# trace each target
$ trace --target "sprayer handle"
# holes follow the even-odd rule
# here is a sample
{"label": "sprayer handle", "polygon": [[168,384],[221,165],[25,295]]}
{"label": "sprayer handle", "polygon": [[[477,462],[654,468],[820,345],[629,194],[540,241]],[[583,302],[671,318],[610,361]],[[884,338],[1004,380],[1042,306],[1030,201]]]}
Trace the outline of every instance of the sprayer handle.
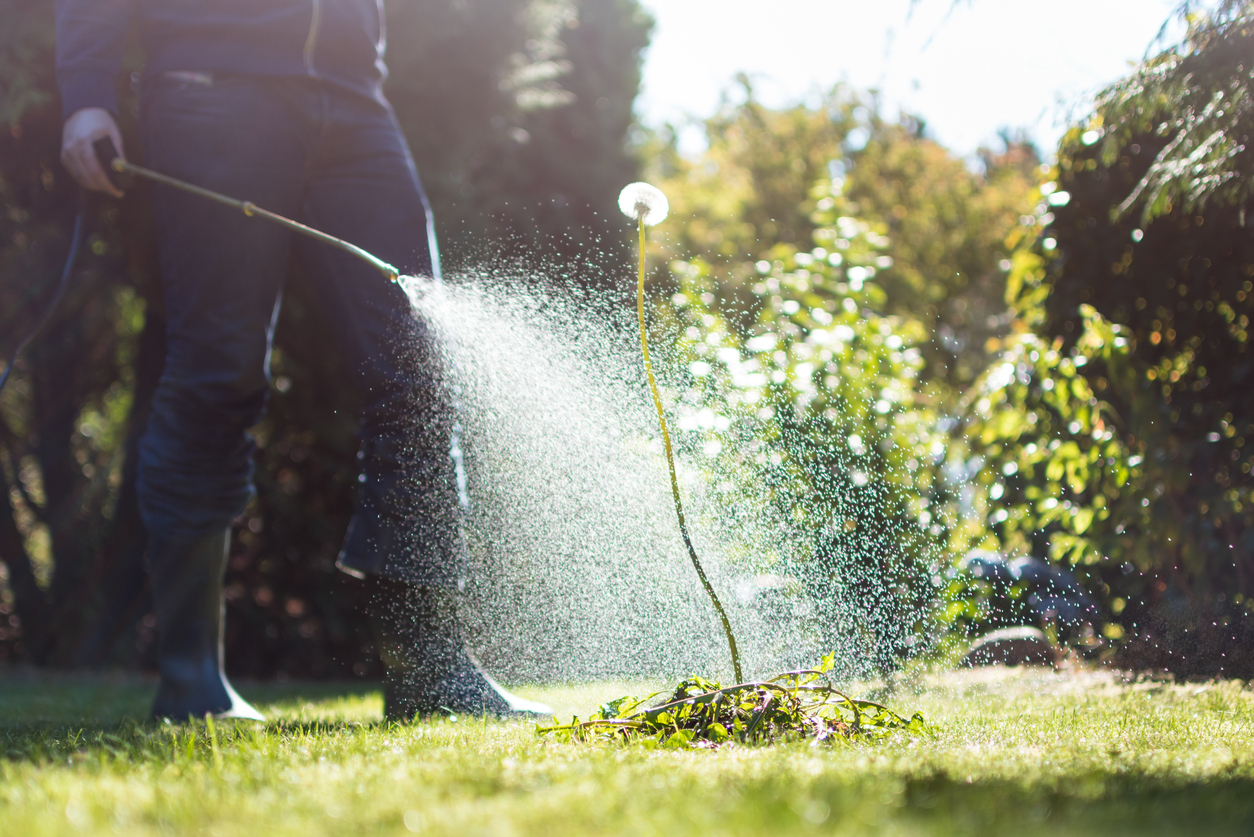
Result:
{"label": "sprayer handle", "polygon": [[124,191],[132,185],[133,179],[130,175],[115,168],[114,163],[120,156],[111,138],[106,136],[94,141],[92,145],[98,160],[110,182],[118,189]]}

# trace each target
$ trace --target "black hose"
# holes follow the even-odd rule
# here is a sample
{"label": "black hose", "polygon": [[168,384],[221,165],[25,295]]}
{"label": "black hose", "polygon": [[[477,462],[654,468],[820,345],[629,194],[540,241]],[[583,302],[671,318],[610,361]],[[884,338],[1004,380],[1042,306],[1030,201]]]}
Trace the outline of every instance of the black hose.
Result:
{"label": "black hose", "polygon": [[48,322],[64,296],[69,284],[69,280],[81,245],[86,207],[86,193],[80,193],[69,252],[59,281],[53,295],[34,326],[15,347],[4,370],[0,375],[0,392],[4,388],[20,354],[39,334]]}

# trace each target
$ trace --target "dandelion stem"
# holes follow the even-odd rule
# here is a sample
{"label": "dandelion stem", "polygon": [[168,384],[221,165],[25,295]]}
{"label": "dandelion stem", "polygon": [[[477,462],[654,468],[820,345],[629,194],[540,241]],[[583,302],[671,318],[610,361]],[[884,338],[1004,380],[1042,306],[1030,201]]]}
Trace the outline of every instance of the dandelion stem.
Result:
{"label": "dandelion stem", "polygon": [[648,346],[644,299],[646,232],[644,218],[642,213],[638,218],[639,234],[638,309],[642,353],[648,382],[657,413],[670,475],[671,487],[681,536],[693,565],[721,621],[729,646],[736,682],[743,682],[741,665],[737,646],[729,619],[695,552],[687,527],[680,495],[671,441],[658,388],[652,368]]}

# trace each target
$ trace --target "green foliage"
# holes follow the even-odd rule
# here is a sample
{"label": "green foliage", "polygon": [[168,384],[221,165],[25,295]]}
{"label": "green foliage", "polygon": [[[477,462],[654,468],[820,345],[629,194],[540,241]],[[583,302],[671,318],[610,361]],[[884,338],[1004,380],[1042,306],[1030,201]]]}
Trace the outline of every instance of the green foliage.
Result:
{"label": "green foliage", "polygon": [[1098,563],[1111,553],[1108,522],[1111,518],[1140,527],[1151,521],[1138,499],[1126,490],[1132,477],[1140,478],[1143,457],[1130,452],[1123,433],[1117,432],[1122,422],[1113,407],[1093,393],[1097,380],[1103,380],[1102,390],[1128,382],[1132,369],[1126,329],[1105,320],[1089,305],[1082,308],[1083,328],[1072,353],[1064,350],[1062,338],[1051,341],[1027,330],[1004,339],[998,360],[971,390],[968,417],[974,447],[989,458],[975,479],[987,493],[989,522],[996,528],[1004,548],[1012,552],[1041,555],[1068,565]]}
{"label": "green foliage", "polygon": [[1,0],[0,5],[0,18],[6,22],[0,34],[0,129],[12,129],[20,124],[23,116],[30,109],[46,103],[51,99],[50,82],[51,67],[45,59],[53,48],[53,3],[37,0]]}
{"label": "green foliage", "polygon": [[682,311],[675,325],[691,373],[680,386],[680,424],[689,452],[711,460],[711,474],[767,473],[765,486],[748,479],[713,478],[720,513],[764,521],[785,535],[767,548],[754,543],[737,560],[800,580],[819,605],[813,621],[827,642],[863,642],[868,668],[891,668],[909,644],[939,624],[954,627],[971,618],[963,584],[948,573],[942,551],[959,554],[986,541],[980,495],[962,487],[971,474],[965,440],[952,433],[964,390],[979,376],[1010,324],[1003,292],[1012,248],[1004,241],[1031,209],[1040,163],[1032,146],[1006,135],[1002,152],[982,151],[983,171],[978,173],[925,136],[916,119],[885,120],[867,100],[838,87],[816,107],[765,108],[742,78],[743,98],[704,123],[709,149],[690,161],[662,142],[655,167],[672,199],[672,214],[662,225],[672,244],[668,256]]}
{"label": "green foliage", "polygon": [[[1108,635],[1137,634],[1124,657],[1130,664],[1169,667],[1176,673],[1254,672],[1254,658],[1246,653],[1254,628],[1249,608],[1254,490],[1247,437],[1254,438],[1249,327],[1254,289],[1254,237],[1244,222],[1244,209],[1222,202],[1249,186],[1248,173],[1228,183],[1235,191],[1211,193],[1204,209],[1185,210],[1192,199],[1160,204],[1142,228],[1122,210],[1180,136],[1158,127],[1189,108],[1144,88],[1136,100],[1141,122],[1120,122],[1128,103],[1105,101],[1091,122],[1068,133],[1060,148],[1056,177],[1041,188],[1041,201],[1015,256],[1007,295],[1021,319],[998,359],[967,398],[966,430],[985,457],[977,480],[989,491],[988,521],[1006,546],[1079,566],[1090,587],[1109,601]],[[1211,40],[1205,48],[1225,54],[1225,42]]]}
{"label": "green foliage", "polygon": [[1109,130],[1103,148],[1103,165],[1110,165],[1135,138],[1158,137],[1164,142],[1153,162],[1114,210],[1122,216],[1140,205],[1143,224],[1169,213],[1176,207],[1187,213],[1202,210],[1210,201],[1237,206],[1254,195],[1254,57],[1254,4],[1246,0],[1223,0],[1206,13],[1195,12],[1188,2],[1180,8],[1188,23],[1187,40],[1144,63],[1137,71],[1103,91],[1096,102],[1100,118],[1088,129],[1099,135],[1105,126]]}
{"label": "green foliage", "polygon": [[829,165],[842,157],[843,136],[857,124],[853,112],[860,103],[841,89],[832,90],[817,107],[796,106],[779,110],[768,109],[755,99],[751,84],[743,75],[738,81],[744,101],[736,105],[726,101],[718,113],[702,123],[709,147],[699,158],[690,160],[679,155],[672,141],[656,151],[653,163],[660,186],[671,198],[671,220],[661,226],[675,243],[674,256],[702,257],[714,265],[733,269],[774,241],[805,247],[815,228],[805,204],[812,185],[821,178],[833,176]]}
{"label": "green foliage", "polygon": [[924,136],[922,124],[906,116],[897,122],[884,119],[869,101],[841,87],[830,91],[818,105],[770,110],[757,101],[747,80],[741,78],[741,103],[728,103],[703,125],[709,148],[689,161],[663,140],[655,150],[655,174],[672,200],[672,214],[662,227],[673,243],[667,259],[702,260],[717,283],[723,311],[744,310],[739,328],[751,328],[759,305],[750,290],[759,279],[753,263],[776,242],[805,250],[815,233],[811,187],[821,179],[841,179],[849,215],[865,220],[887,236],[883,254],[893,261],[878,271],[877,284],[885,295],[877,310],[917,320],[936,338],[919,343],[926,362],[923,377],[944,382],[946,400],[956,400],[957,389],[970,383],[986,364],[985,341],[1004,332],[1004,240],[1029,207],[1039,161],[1031,145],[1007,136],[1003,152],[982,151],[983,173],[973,173],[966,163]]}
{"label": "green foliage", "polygon": [[671,695],[655,707],[641,708],[659,692],[644,698],[625,696],[601,705],[589,720],[537,727],[537,733],[568,742],[612,741],[673,749],[693,747],[716,748],[726,744],[760,744],[804,740],[823,742],[882,739],[902,731],[924,736],[929,730],[921,714],[916,713],[908,720],[876,702],[852,699],[828,683],[819,683],[834,666],[834,655],[828,655],[818,669],[788,672],[771,679],[721,688],[719,683],[694,676],[680,683]]}
{"label": "green foliage", "polygon": [[983,172],[973,172],[968,164],[925,136],[911,122],[891,123],[872,117],[866,146],[849,156],[845,193],[860,216],[884,227],[892,264],[878,273],[877,282],[886,292],[885,312],[918,318],[932,338],[919,344],[925,363],[922,376],[947,388],[950,402],[989,364],[988,342],[1006,334],[1007,317],[1004,296],[1008,250],[1005,241],[1031,206],[1031,193],[1038,181],[1039,157],[1029,142],[1004,134],[1002,151],[980,150]]}
{"label": "green foliage", "polygon": [[[677,310],[680,351],[688,367],[677,409],[680,444],[710,462],[711,473],[742,477],[712,480],[719,513],[765,520],[782,536],[764,551],[762,544],[745,545],[752,553],[733,557],[758,569],[801,578],[818,605],[814,622],[822,641],[864,647],[858,666],[890,669],[916,639],[903,626],[924,630],[924,604],[932,598],[934,548],[948,537],[960,538],[956,510],[940,476],[948,446],[918,375],[922,362],[917,346],[926,333],[917,319],[881,314],[885,297],[875,278],[892,261],[882,254],[888,243],[870,224],[853,216],[838,182],[820,182],[812,199],[815,248],[803,251],[781,243],[748,265],[757,278],[751,286],[757,323],[741,331],[739,312],[729,308],[708,264],[699,260],[671,265],[680,290],[672,301]],[[747,476],[765,473],[765,484]]]}

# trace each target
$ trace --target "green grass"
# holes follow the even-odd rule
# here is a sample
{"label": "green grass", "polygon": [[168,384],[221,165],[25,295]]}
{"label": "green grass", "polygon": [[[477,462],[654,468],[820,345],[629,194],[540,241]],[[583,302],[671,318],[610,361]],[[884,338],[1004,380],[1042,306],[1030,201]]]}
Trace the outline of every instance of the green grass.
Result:
{"label": "green grass", "polygon": [[[1235,682],[1204,684],[1122,683],[1110,675],[994,670],[934,677],[918,695],[901,692],[886,699],[898,711],[922,710],[937,729],[934,738],[812,748],[806,745],[675,752],[597,745],[561,744],[536,738],[530,725],[469,720],[389,726],[380,723],[380,695],[368,687],[317,684],[265,684],[240,689],[274,720],[264,726],[217,724],[216,745],[205,724],[162,726],[141,721],[153,686],[146,680],[37,675],[0,669],[0,835],[107,834],[435,834],[472,835],[663,834],[1070,834],[1254,834],[1254,691]],[[598,703],[642,684],[601,684],[594,687],[534,688],[523,692],[584,715]]]}

